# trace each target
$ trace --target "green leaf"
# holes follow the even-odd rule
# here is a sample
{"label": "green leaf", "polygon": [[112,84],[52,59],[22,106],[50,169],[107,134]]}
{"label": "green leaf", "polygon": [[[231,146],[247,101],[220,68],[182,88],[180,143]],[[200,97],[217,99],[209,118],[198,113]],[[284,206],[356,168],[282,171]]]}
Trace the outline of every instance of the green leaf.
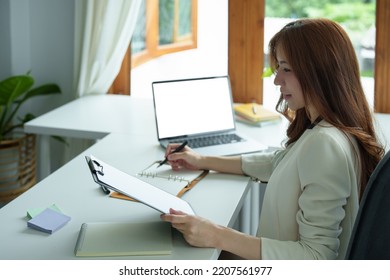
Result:
{"label": "green leaf", "polygon": [[32,97],[44,95],[58,94],[61,93],[61,89],[55,84],[48,84],[37,87],[31,90],[24,96],[23,101],[23,102],[28,99]]}
{"label": "green leaf", "polygon": [[6,137],[6,135],[11,135],[17,129],[22,128],[25,123],[36,117],[31,114],[27,114],[22,118],[18,117],[17,114],[22,104],[27,100],[33,97],[43,95],[48,95],[61,93],[61,89],[55,84],[46,84],[32,89],[35,80],[28,74],[26,75],[12,76],[0,82],[0,141]]}
{"label": "green leaf", "polygon": [[28,113],[23,117],[25,118],[18,118],[19,121],[24,124],[25,123],[35,118],[35,115],[31,114],[32,113]]}
{"label": "green leaf", "polygon": [[268,77],[272,76],[273,73],[271,68],[269,67],[268,67],[264,69],[262,76],[262,78]]}
{"label": "green leaf", "polygon": [[34,79],[30,76],[26,75],[19,75],[21,76],[16,76],[10,77],[0,82],[0,105],[7,106],[8,106],[32,87],[34,83]]}

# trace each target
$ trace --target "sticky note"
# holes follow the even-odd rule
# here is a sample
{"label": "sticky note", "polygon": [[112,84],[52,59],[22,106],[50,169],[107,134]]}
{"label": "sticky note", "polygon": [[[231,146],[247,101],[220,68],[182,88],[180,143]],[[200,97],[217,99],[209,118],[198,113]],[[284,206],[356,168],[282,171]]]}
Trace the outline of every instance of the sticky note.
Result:
{"label": "sticky note", "polygon": [[27,226],[31,228],[35,229],[51,234],[56,231],[63,227],[66,223],[70,221],[71,218],[68,216],[58,212],[57,211],[50,208],[46,208],[46,209],[36,216],[27,222]]}
{"label": "sticky note", "polygon": [[[32,208],[34,209],[29,209],[27,212],[27,217],[30,219],[34,218],[36,216],[45,210],[45,208]],[[54,204],[49,207],[50,208],[60,213],[61,213],[61,211],[57,205]]]}

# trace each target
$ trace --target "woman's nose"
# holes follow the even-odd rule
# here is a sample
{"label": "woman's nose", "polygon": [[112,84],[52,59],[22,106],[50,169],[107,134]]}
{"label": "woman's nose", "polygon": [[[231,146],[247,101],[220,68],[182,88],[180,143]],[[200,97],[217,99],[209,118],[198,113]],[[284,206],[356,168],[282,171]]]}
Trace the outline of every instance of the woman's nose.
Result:
{"label": "woman's nose", "polygon": [[279,72],[276,72],[275,74],[274,83],[275,85],[280,86],[281,84],[281,78]]}

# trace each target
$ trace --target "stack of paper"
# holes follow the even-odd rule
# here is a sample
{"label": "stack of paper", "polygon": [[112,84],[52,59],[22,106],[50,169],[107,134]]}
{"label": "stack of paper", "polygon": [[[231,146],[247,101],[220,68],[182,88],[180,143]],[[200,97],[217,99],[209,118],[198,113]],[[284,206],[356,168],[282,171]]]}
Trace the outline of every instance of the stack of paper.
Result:
{"label": "stack of paper", "polygon": [[234,105],[234,110],[236,114],[237,120],[240,121],[251,124],[256,125],[280,119],[280,115],[277,113],[264,108],[263,106],[255,103],[246,103],[244,104]]}
{"label": "stack of paper", "polygon": [[27,215],[33,218],[27,222],[27,226],[34,229],[51,234],[56,231],[63,227],[64,225],[70,221],[70,217],[60,212],[58,208],[53,210],[53,207],[49,207],[38,213],[34,211],[29,211]]}

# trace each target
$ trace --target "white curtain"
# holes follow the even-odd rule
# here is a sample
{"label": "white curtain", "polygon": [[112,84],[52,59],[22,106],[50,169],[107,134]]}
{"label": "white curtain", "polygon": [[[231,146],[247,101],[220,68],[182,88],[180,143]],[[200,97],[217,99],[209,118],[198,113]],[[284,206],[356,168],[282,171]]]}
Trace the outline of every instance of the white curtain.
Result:
{"label": "white curtain", "polygon": [[86,95],[97,94],[106,94],[108,90],[118,73],[125,53],[129,45],[135,26],[140,5],[142,0],[79,0],[75,1],[76,9],[75,52],[75,88],[76,98]]}
{"label": "white curtain", "polygon": [[[142,0],[77,0],[75,3],[75,48],[74,67],[74,99],[87,95],[106,94],[112,83],[119,72],[123,58],[129,45],[135,26],[140,6]],[[66,139],[69,144],[65,149],[63,156],[63,163],[67,162],[90,146],[95,141],[82,139]]]}

